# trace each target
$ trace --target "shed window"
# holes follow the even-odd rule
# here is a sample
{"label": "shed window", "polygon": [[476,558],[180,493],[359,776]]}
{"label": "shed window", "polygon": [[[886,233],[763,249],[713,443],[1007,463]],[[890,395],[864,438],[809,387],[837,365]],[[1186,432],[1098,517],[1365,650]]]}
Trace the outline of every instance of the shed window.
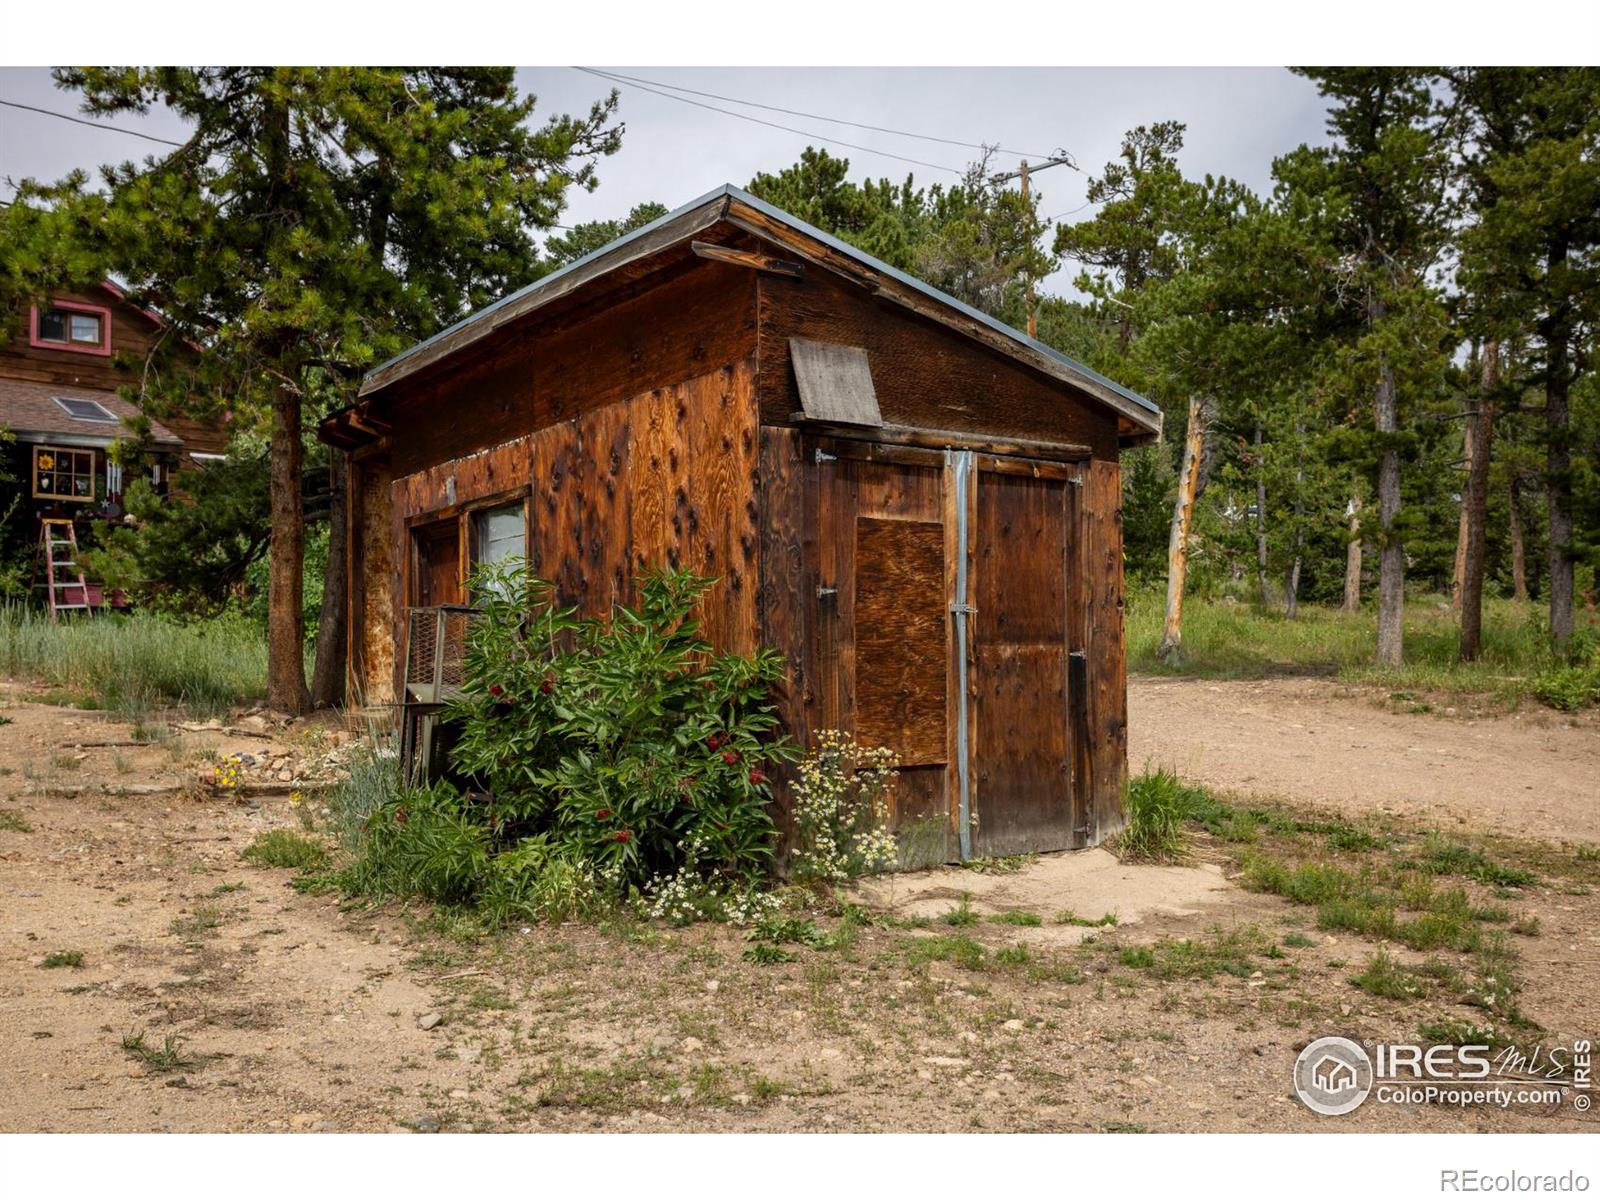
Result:
{"label": "shed window", "polygon": [[41,499],[51,499],[84,503],[92,502],[95,497],[95,468],[93,451],[63,448],[41,445],[34,448],[33,459],[33,497]]}
{"label": "shed window", "polygon": [[474,567],[526,556],[526,533],[524,504],[518,502],[481,510],[473,515],[472,534],[472,558]]}

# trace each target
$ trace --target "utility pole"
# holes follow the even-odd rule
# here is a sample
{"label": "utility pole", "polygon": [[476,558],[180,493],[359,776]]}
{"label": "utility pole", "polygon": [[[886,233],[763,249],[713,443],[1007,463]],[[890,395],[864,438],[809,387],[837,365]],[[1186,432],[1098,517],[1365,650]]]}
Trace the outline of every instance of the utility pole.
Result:
{"label": "utility pole", "polygon": [[[991,182],[998,187],[1015,179],[1020,180],[1020,193],[1026,205],[1029,195],[1030,165],[1024,158],[1016,172],[991,176]],[[1037,318],[1035,306],[1034,281],[1030,275],[1026,284],[1026,333],[1031,338],[1037,338]],[[1063,150],[1058,149],[1057,154],[1035,169],[1044,170],[1057,165],[1067,165],[1077,170],[1076,162]]]}

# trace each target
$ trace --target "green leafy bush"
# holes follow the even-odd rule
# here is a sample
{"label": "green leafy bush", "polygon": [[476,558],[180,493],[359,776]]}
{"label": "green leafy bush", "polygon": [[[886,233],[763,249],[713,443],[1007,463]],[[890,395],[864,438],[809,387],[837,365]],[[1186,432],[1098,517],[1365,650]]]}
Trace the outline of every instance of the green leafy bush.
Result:
{"label": "green leafy bush", "polygon": [[707,894],[732,895],[768,877],[775,848],[769,775],[772,765],[795,757],[766,701],[769,688],[783,673],[782,659],[766,649],[750,656],[719,653],[701,639],[691,613],[711,581],[684,571],[653,571],[640,581],[637,607],[618,607],[607,619],[582,619],[553,603],[553,589],[516,559],[483,569],[470,583],[482,614],[469,631],[462,694],[445,712],[457,735],[450,757],[458,780],[396,793],[370,811],[346,882],[353,891],[474,905],[498,920],[577,916],[606,892],[671,898],[658,914],[686,920],[707,913]]}

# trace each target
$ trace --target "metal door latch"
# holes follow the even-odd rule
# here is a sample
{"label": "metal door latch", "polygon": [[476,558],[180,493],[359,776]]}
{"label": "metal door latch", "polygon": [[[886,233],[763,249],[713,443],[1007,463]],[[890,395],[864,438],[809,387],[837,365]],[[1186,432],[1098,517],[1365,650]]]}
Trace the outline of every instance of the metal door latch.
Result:
{"label": "metal door latch", "polygon": [[816,589],[816,594],[819,599],[828,596],[837,595],[837,588],[833,587],[818,586]]}
{"label": "metal door latch", "polygon": [[827,462],[837,461],[837,456],[832,454],[827,453],[818,447],[815,451],[814,461],[819,464]]}
{"label": "metal door latch", "polygon": [[963,615],[975,615],[978,611],[976,607],[969,604],[957,603],[953,603],[948,607],[952,613]]}

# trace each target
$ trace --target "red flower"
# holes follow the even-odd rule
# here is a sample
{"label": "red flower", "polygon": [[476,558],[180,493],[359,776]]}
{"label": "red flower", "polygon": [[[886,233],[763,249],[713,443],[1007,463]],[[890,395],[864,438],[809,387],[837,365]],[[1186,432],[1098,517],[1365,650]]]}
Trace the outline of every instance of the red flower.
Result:
{"label": "red flower", "polygon": [[546,676],[540,684],[540,693],[547,695],[552,693],[554,689],[554,682],[552,677]]}
{"label": "red flower", "polygon": [[713,734],[706,739],[708,747],[713,750],[718,749],[722,744],[722,739],[719,735]]}
{"label": "red flower", "polygon": [[498,684],[493,684],[489,687],[488,691],[491,696],[498,697],[504,695],[504,688]]}
{"label": "red flower", "polygon": [[402,808],[395,811],[394,818],[397,823],[405,823],[408,819],[408,814],[406,809]]}
{"label": "red flower", "polygon": [[620,830],[612,836],[612,841],[620,843],[628,843],[631,839],[631,832],[627,830]]}
{"label": "red flower", "polygon": [[765,780],[765,774],[759,769],[754,769],[748,774],[749,782],[754,785],[761,785]]}
{"label": "red flower", "polygon": [[597,820],[604,821],[612,816],[613,810],[609,808],[602,808],[596,812],[595,816]]}
{"label": "red flower", "polygon": [[730,765],[738,763],[741,757],[738,752],[730,750],[722,753],[722,758],[724,762]]}

